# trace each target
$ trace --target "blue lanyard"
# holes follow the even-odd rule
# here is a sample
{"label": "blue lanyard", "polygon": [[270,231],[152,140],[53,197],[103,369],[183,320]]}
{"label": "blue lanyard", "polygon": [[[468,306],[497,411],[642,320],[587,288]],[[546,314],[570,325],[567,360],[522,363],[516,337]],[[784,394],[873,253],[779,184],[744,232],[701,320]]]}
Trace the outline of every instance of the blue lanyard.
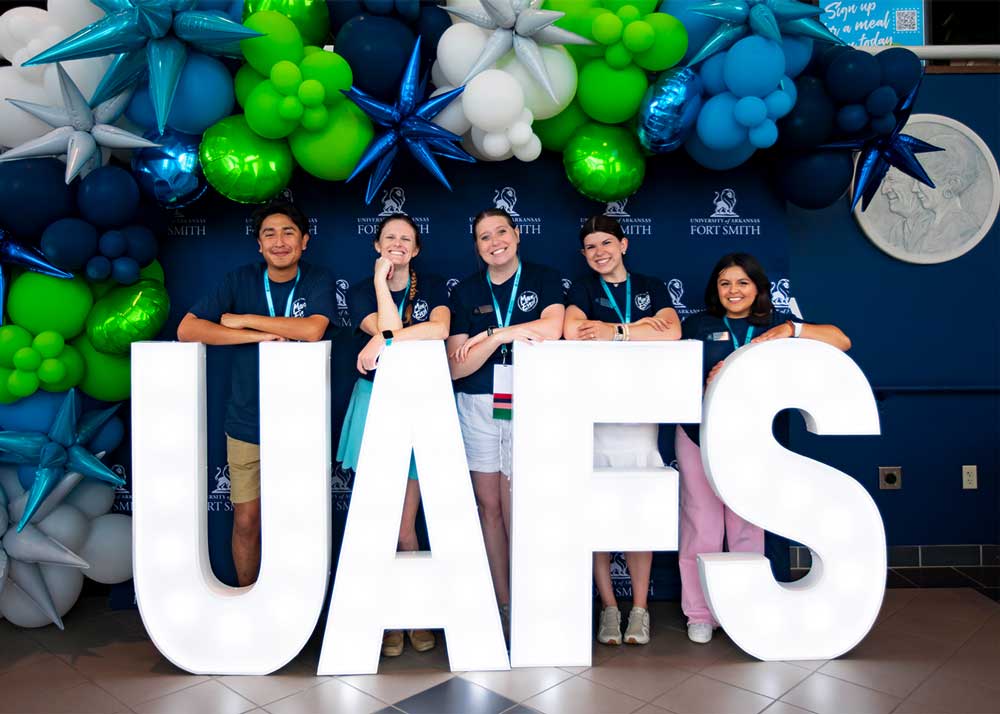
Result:
{"label": "blue lanyard", "polygon": [[[499,304],[495,296],[492,283],[489,277],[488,269],[485,275],[486,280],[491,297],[498,323],[498,327],[502,328],[510,326],[514,307],[517,298],[519,285],[523,264],[519,263],[517,270],[515,274],[510,297],[505,317],[501,320]],[[507,344],[501,345],[501,353],[505,360],[507,352]]]}
{"label": "blue lanyard", "polygon": [[602,287],[619,319],[623,323],[631,323],[631,309],[632,305],[631,298],[631,288],[630,275],[627,273],[626,286],[626,308],[625,315],[623,316],[611,291],[607,283],[602,276],[600,280]]}
{"label": "blue lanyard", "polygon": [[405,306],[410,289],[412,276],[408,278],[407,283],[400,303],[398,306],[398,312],[401,320],[402,320]]}
{"label": "blue lanyard", "polygon": [[[734,332],[729,322],[728,317],[724,317],[723,320],[728,330],[734,346],[734,349],[739,349],[741,346],[738,342]],[[754,329],[754,325],[748,325],[748,329],[745,338],[743,347],[750,344]]]}
{"label": "blue lanyard", "polygon": [[[272,299],[269,279],[266,267],[263,275],[264,287],[267,304],[270,317],[275,317],[275,312]],[[301,272],[300,269],[297,269],[295,280],[287,300],[284,317],[290,317],[294,298],[295,290],[299,281]]]}

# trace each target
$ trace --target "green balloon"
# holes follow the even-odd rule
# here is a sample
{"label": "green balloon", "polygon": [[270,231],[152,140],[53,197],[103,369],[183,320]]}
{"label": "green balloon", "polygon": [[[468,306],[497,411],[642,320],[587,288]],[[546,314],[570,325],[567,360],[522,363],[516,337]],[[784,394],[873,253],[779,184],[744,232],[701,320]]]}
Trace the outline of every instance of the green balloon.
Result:
{"label": "green balloon", "polygon": [[245,116],[247,124],[253,132],[266,139],[280,139],[288,136],[298,125],[298,118],[287,118],[282,110],[285,100],[291,99],[276,89],[272,82],[268,80],[257,85],[248,98],[245,108]]}
{"label": "green balloon", "polygon": [[62,392],[78,385],[83,377],[85,370],[85,364],[79,351],[74,346],[66,344],[57,361],[61,363],[65,370],[65,376],[60,380],[50,383],[42,381],[40,388],[45,391],[54,392]]}
{"label": "green balloon", "polygon": [[649,49],[633,56],[634,62],[648,71],[659,72],[678,64],[684,56],[688,47],[688,34],[682,23],[674,16],[664,13],[650,13],[643,18],[644,22],[650,25],[654,34],[654,41]]}
{"label": "green balloon", "polygon": [[18,397],[11,393],[8,387],[8,381],[13,372],[12,370],[5,367],[0,367],[0,404],[9,404],[18,400]]}
{"label": "green balloon", "polygon": [[318,132],[324,128],[329,120],[329,112],[326,106],[320,105],[321,106],[311,107],[304,110],[302,118],[300,121],[301,126],[307,130],[314,132]]}
{"label": "green balloon", "polygon": [[130,360],[128,355],[110,355],[95,350],[85,334],[76,338],[72,344],[78,349],[85,366],[85,373],[79,387],[86,394],[99,400],[111,402],[127,399],[130,393]]}
{"label": "green balloon", "polygon": [[240,67],[235,76],[234,84],[236,99],[240,106],[245,108],[247,100],[254,89],[262,82],[267,80],[267,77],[259,73],[249,64],[245,64]]}
{"label": "green balloon", "polygon": [[615,13],[625,24],[629,24],[637,20],[641,17],[642,13],[635,3],[629,1],[628,4],[622,5]]}
{"label": "green balloon", "polygon": [[325,90],[323,84],[315,79],[306,79],[301,83],[297,89],[298,97],[302,104],[308,107],[315,107],[323,104],[325,97]]}
{"label": "green balloon", "polygon": [[243,203],[261,203],[274,196],[287,186],[293,170],[292,154],[286,142],[266,139],[252,132],[243,115],[234,115],[223,119],[205,131],[199,150],[199,156],[206,179],[220,194],[232,200]]}
{"label": "green balloon", "polygon": [[[625,7],[632,6],[637,10],[639,15],[645,15],[654,11],[661,0],[603,0],[602,5],[612,12],[618,13]],[[548,8],[548,2],[545,7]]]}
{"label": "green balloon", "polygon": [[42,357],[36,350],[31,347],[24,347],[15,352],[13,358],[13,363],[16,370],[27,372],[36,372],[42,362]]}
{"label": "green balloon", "polygon": [[539,138],[544,148],[549,150],[562,152],[566,146],[574,132],[582,126],[591,120],[583,111],[578,102],[574,99],[562,112],[548,119],[534,121],[531,128]]}
{"label": "green balloon", "polygon": [[111,291],[94,305],[87,320],[87,335],[93,347],[101,352],[112,354],[127,355],[133,342],[152,339],[156,336],[165,323],[168,316],[170,303],[168,294],[162,283],[151,280],[141,280],[132,285],[119,287]]}
{"label": "green balloon", "polygon": [[616,124],[626,121],[637,113],[648,84],[645,72],[633,64],[621,69],[615,69],[603,60],[592,60],[585,65],[579,76],[577,97],[583,110],[593,119],[608,124]]}
{"label": "green balloon", "polygon": [[51,331],[47,331],[36,336],[32,342],[32,347],[44,358],[54,358],[59,356],[65,345],[65,339],[58,333]]}
{"label": "green balloon", "polygon": [[0,327],[0,365],[6,368],[11,368],[14,366],[13,361],[14,354],[21,349],[32,345],[32,339],[30,333],[24,328],[11,324]]}
{"label": "green balloon", "polygon": [[64,380],[68,370],[61,360],[53,358],[48,358],[42,362],[37,371],[38,378],[41,383],[50,385],[58,383]]}
{"label": "green balloon", "polygon": [[19,399],[32,395],[39,389],[39,380],[37,375],[32,371],[27,371],[15,370],[9,376],[7,380],[7,389],[11,395]]}
{"label": "green balloon", "polygon": [[150,279],[165,283],[165,275],[161,264],[156,260],[155,260],[140,271],[140,278]]}
{"label": "green balloon", "polygon": [[632,64],[633,60],[632,54],[627,48],[623,42],[618,42],[607,48],[604,57],[605,62],[611,67],[617,70],[622,70]]}
{"label": "green balloon", "polygon": [[645,52],[653,46],[656,35],[650,23],[640,20],[627,24],[622,39],[625,46],[630,52],[637,53]]}
{"label": "green balloon", "polygon": [[328,123],[319,131],[310,131],[303,127],[290,134],[289,142],[293,155],[301,167],[312,175],[325,180],[343,180],[348,177],[373,137],[374,132],[370,120],[353,102],[342,102],[330,109]]}
{"label": "green balloon", "polygon": [[265,35],[240,41],[240,47],[249,64],[262,75],[269,75],[273,65],[284,59],[298,65],[304,56],[304,43],[298,29],[290,19],[278,12],[271,10],[265,10],[245,16],[244,25]]}
{"label": "green balloon", "polygon": [[350,88],[353,82],[353,73],[347,61],[341,56],[333,52],[321,51],[308,55],[299,65],[305,81],[316,80],[324,87],[324,103],[331,106],[344,100],[342,91]]}
{"label": "green balloon", "polygon": [[275,64],[271,69],[269,77],[275,88],[284,95],[293,95],[297,90],[299,85],[302,81],[302,74],[297,64],[284,60]]}
{"label": "green balloon", "polygon": [[604,45],[610,45],[615,43],[621,38],[624,26],[621,18],[610,12],[606,12],[601,14],[593,20],[592,33],[595,40]]}
{"label": "green balloon", "polygon": [[571,184],[583,195],[598,201],[607,202],[621,199],[630,196],[641,186],[645,171],[645,161],[634,134],[622,127],[597,124],[587,124],[576,131],[570,140],[563,154],[564,167]]}
{"label": "green balloon", "polygon": [[243,10],[243,20],[247,19],[249,15],[264,10],[276,11],[289,18],[294,24],[307,44],[324,44],[330,29],[329,15],[326,0],[245,0]]}
{"label": "green balloon", "polygon": [[286,120],[297,123],[301,120],[304,110],[302,102],[296,96],[286,96],[281,101],[278,108],[278,112],[281,117]]}
{"label": "green balloon", "polygon": [[30,271],[19,275],[11,284],[7,306],[11,321],[34,334],[38,334],[50,330],[57,332],[65,338],[71,338],[82,331],[86,317],[93,303],[91,292],[86,281],[81,278],[65,279],[53,277]]}

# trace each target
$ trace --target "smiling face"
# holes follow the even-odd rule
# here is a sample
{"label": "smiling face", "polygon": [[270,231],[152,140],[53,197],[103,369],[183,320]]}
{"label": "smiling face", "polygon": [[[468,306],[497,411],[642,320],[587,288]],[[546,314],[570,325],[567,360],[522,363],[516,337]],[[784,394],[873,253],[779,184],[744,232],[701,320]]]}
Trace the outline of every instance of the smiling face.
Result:
{"label": "smiling face", "polygon": [[758,295],[758,289],[742,267],[732,266],[721,271],[716,282],[719,299],[728,317],[737,318],[745,318],[750,314],[754,301]]}
{"label": "smiling face", "polygon": [[382,257],[391,261],[395,267],[406,267],[412,259],[418,255],[420,250],[416,234],[409,222],[399,219],[387,221],[375,243],[375,249]]}
{"label": "smiling face", "polygon": [[623,256],[628,244],[627,239],[621,239],[609,233],[598,231],[584,237],[582,252],[590,268],[602,276],[612,275],[622,264]]}
{"label": "smiling face", "polygon": [[880,191],[887,201],[889,211],[900,216],[907,217],[918,211],[918,204],[915,196],[907,187],[903,175],[894,169],[890,169],[883,180]]}
{"label": "smiling face", "polygon": [[275,213],[266,217],[261,224],[258,236],[259,250],[268,266],[280,270],[294,267],[299,261],[309,239],[308,233],[304,234],[290,217],[281,213]]}
{"label": "smiling face", "polygon": [[511,225],[504,216],[486,216],[475,225],[477,250],[480,256],[487,265],[495,267],[503,267],[517,258],[517,249],[519,242],[519,231]]}

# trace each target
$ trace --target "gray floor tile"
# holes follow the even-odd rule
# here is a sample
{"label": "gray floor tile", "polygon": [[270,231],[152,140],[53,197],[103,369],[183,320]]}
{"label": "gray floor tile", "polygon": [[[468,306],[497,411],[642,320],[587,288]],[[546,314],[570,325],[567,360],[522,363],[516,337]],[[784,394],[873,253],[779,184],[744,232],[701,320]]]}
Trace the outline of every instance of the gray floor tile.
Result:
{"label": "gray floor tile", "polygon": [[499,714],[516,705],[517,703],[490,690],[459,677],[456,677],[401,701],[395,702],[394,706],[407,714]]}

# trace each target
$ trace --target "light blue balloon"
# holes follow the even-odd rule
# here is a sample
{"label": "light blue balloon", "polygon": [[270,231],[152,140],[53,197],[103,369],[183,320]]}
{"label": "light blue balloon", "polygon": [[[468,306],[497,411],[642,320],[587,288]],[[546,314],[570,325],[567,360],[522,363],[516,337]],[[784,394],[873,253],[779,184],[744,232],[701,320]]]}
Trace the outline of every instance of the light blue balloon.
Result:
{"label": "light blue balloon", "polygon": [[748,136],[747,129],[736,121],[734,114],[737,98],[732,94],[727,92],[710,98],[704,105],[697,121],[697,134],[706,147],[718,151],[725,151],[733,149],[747,141]]}
{"label": "light blue balloon", "polygon": [[778,130],[775,122],[766,118],[763,122],[754,127],[749,130],[749,141],[754,147],[763,149],[768,148],[776,143],[778,136]]}
{"label": "light blue balloon", "polygon": [[750,96],[739,99],[734,108],[734,118],[740,124],[746,127],[751,128],[760,124],[767,119],[767,106],[763,100],[757,97]]}
{"label": "light blue balloon", "polygon": [[706,91],[709,95],[716,95],[727,91],[723,75],[726,52],[722,52],[712,56],[703,63],[700,69],[700,76]]}
{"label": "light blue balloon", "polygon": [[697,73],[691,69],[675,67],[664,71],[648,89],[643,99],[638,116],[636,131],[640,142],[647,151],[659,154],[675,150],[684,142],[695,125],[702,103],[702,83]]}
{"label": "light blue balloon", "polygon": [[144,83],[137,88],[132,97],[126,110],[125,115],[130,121],[148,131],[156,126],[156,118],[149,92],[148,84]]}
{"label": "light blue balloon", "polygon": [[767,96],[764,101],[767,107],[767,115],[769,119],[776,120],[785,116],[790,113],[797,100],[797,89],[793,81],[786,76],[780,84],[778,89]]}
{"label": "light blue balloon", "polygon": [[710,36],[721,24],[719,20],[696,12],[692,12],[691,8],[696,4],[690,0],[666,0],[659,6],[659,12],[666,13],[675,17],[681,22],[688,34],[688,48],[682,60],[683,63],[688,63]]}
{"label": "light blue balloon", "polygon": [[785,58],[780,45],[772,41],[759,36],[754,35],[742,39],[732,46],[727,53],[723,71],[725,83],[730,91],[738,97],[750,96],[765,97],[777,87],[785,72]]}
{"label": "light blue balloon", "polygon": [[785,57],[785,75],[792,78],[797,76],[804,70],[811,60],[814,44],[813,38],[798,36],[787,36],[782,38],[781,48]]}
{"label": "light blue balloon", "polygon": [[708,148],[699,138],[697,134],[693,134],[685,144],[685,150],[701,166],[714,170],[726,170],[731,169],[745,162],[755,152],[755,147],[748,142],[746,142],[726,151],[719,151]]}
{"label": "light blue balloon", "polygon": [[201,53],[189,53],[185,66],[181,73],[167,122],[169,127],[181,133],[199,135],[211,126],[231,113],[235,102],[233,78],[226,66],[219,60]]}

